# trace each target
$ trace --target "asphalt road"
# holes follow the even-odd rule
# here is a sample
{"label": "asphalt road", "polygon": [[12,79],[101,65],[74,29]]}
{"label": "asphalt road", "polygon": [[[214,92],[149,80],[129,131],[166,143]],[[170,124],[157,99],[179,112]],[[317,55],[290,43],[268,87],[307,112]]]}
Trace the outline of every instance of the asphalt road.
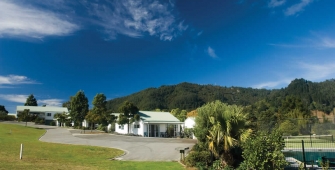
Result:
{"label": "asphalt road", "polygon": [[[81,134],[80,130],[69,129],[51,126],[39,125],[35,125],[29,122],[29,126],[31,126],[46,129],[47,131],[40,139],[40,141],[55,143],[71,144],[78,145],[85,145],[96,146],[121,149],[125,151],[125,155],[124,155],[116,159],[123,160],[146,161],[178,161],[180,158],[179,148],[180,149],[188,147],[191,148],[197,141],[190,139],[161,138],[153,138],[143,137],[127,136],[107,134]],[[17,124],[24,124],[22,123],[11,122]]]}

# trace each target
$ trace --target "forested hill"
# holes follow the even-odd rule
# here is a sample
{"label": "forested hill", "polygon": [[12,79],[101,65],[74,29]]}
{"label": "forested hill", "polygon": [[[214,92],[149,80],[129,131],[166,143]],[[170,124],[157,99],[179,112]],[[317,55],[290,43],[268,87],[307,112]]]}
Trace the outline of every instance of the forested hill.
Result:
{"label": "forested hill", "polygon": [[288,96],[294,96],[300,98],[303,104],[311,110],[316,109],[329,113],[335,107],[335,80],[333,79],[318,83],[309,81],[302,79],[294,79],[286,88],[270,90],[264,89],[258,89],[238,87],[225,87],[210,85],[202,85],[187,83],[183,83],[176,85],[166,86],[162,86],[158,88],[149,88],[131,95],[119,98],[113,99],[107,102],[107,108],[113,111],[117,111],[118,107],[126,100],[132,102],[142,110],[151,110],[160,109],[169,111],[176,108],[184,109],[189,111],[197,108],[208,102],[219,100],[226,103],[231,104],[243,105],[244,106],[253,104],[258,101],[262,100],[266,100],[273,106],[277,108],[280,107],[282,101]]}

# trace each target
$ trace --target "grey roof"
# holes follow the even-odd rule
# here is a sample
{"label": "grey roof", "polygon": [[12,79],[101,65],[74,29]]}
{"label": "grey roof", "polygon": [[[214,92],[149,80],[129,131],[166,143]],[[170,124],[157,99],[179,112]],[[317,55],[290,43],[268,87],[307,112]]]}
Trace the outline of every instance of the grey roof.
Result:
{"label": "grey roof", "polygon": [[[175,122],[176,123],[180,123],[180,121],[169,112],[164,112],[146,111],[139,111],[140,118],[144,121],[142,122],[153,122],[160,123],[158,122],[165,123],[171,123]],[[120,113],[111,113],[117,116],[119,116]]]}
{"label": "grey roof", "polygon": [[139,111],[140,118],[145,122],[180,122],[179,120],[170,113],[168,112],[163,112],[147,111]]}
{"label": "grey roof", "polygon": [[62,107],[48,106],[43,107],[41,106],[17,106],[17,111],[24,111],[24,109],[29,109],[31,113],[32,112],[55,112],[64,113],[62,112],[68,113],[68,109],[66,107]]}

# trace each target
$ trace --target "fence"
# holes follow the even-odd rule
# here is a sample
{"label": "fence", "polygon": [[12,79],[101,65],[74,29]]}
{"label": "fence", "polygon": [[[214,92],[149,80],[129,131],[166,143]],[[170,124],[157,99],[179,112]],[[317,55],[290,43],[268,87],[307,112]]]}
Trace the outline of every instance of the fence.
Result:
{"label": "fence", "polygon": [[327,119],[328,118],[318,118],[314,117],[312,118],[290,118],[278,120],[262,121],[257,121],[253,124],[258,130],[270,132],[275,129],[279,129],[284,134],[283,138],[285,145],[283,152],[287,160],[290,164],[284,169],[322,169],[322,166],[326,166],[328,161],[329,169],[335,169],[335,138],[334,140],[335,132],[335,117]]}
{"label": "fence", "polygon": [[286,169],[321,169],[326,168],[331,169],[335,169],[335,144],[332,135],[312,135],[310,136],[298,136],[292,137],[284,136],[285,146],[283,152],[287,160],[290,164]]}

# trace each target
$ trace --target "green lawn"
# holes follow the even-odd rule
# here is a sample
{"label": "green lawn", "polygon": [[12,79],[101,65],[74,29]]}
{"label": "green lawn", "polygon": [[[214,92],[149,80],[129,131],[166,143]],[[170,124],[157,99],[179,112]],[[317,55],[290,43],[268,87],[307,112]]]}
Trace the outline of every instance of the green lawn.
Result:
{"label": "green lawn", "polygon": [[[39,141],[38,138],[45,133],[46,130],[16,125],[2,124],[0,123],[0,169],[66,169],[70,169],[74,170],[79,169],[125,169],[184,169],[178,162],[151,162],[121,161],[109,160],[124,153],[120,150],[100,147],[72,145],[48,143]],[[24,146],[23,160],[19,160],[20,145],[22,142]]]}

